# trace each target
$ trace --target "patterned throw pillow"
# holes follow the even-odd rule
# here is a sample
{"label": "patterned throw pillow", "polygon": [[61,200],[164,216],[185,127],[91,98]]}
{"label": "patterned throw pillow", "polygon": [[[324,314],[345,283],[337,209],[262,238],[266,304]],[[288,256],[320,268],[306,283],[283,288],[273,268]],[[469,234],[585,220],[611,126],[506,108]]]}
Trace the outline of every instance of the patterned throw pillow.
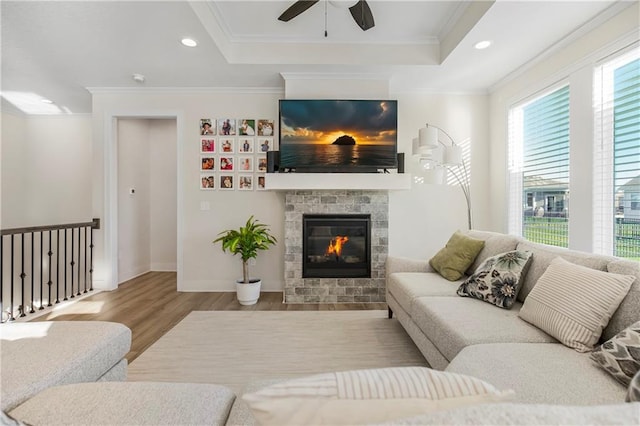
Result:
{"label": "patterned throw pillow", "polygon": [[640,371],[638,371],[633,378],[629,386],[628,393],[626,398],[626,402],[640,402]]}
{"label": "patterned throw pillow", "polygon": [[623,330],[611,339],[605,342],[594,350],[591,354],[591,358],[623,384],[629,386],[633,377],[640,371],[640,322],[636,322],[627,328]]}
{"label": "patterned throw pillow", "polygon": [[471,405],[503,401],[513,396],[513,391],[501,391],[489,384],[473,377],[421,367],[388,368],[350,371],[322,374],[280,382],[243,396],[259,424],[282,425],[345,425],[379,423],[395,419]]}
{"label": "patterned throw pillow", "polygon": [[473,297],[503,308],[510,309],[513,305],[521,286],[522,279],[526,273],[532,257],[532,252],[514,250],[491,257],[485,260],[468,279],[464,281],[458,289],[457,294],[464,297]]}

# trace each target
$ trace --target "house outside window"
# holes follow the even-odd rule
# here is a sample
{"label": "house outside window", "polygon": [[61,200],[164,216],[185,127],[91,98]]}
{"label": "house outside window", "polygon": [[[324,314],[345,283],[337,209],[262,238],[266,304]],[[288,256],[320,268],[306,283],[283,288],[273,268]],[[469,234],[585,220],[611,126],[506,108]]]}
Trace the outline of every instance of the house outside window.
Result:
{"label": "house outside window", "polygon": [[597,253],[611,254],[640,261],[640,49],[636,48],[630,51],[609,59],[595,68],[594,79],[595,130],[594,147],[594,248]]}
{"label": "house outside window", "polygon": [[509,175],[510,191],[509,232],[521,235],[531,241],[564,247],[568,247],[569,187],[569,86],[565,85],[530,101],[510,109],[509,114]]}

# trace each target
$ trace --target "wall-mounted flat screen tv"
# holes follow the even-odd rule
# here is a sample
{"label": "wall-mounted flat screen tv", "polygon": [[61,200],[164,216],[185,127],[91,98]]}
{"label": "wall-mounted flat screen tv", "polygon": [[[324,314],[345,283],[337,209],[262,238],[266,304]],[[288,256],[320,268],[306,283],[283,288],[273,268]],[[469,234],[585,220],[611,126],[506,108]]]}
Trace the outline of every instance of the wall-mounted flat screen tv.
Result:
{"label": "wall-mounted flat screen tv", "polygon": [[376,172],[397,168],[397,100],[318,100],[288,99],[279,101],[279,131],[280,169],[302,172],[354,172],[363,173]]}

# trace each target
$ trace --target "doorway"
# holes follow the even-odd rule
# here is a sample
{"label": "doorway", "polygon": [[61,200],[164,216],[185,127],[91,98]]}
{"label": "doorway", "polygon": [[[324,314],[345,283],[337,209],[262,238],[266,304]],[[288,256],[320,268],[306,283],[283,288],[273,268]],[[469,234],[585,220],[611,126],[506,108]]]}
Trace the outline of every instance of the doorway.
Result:
{"label": "doorway", "polygon": [[151,271],[177,271],[177,171],[178,165],[176,160],[177,140],[177,123],[175,118],[154,118],[120,117],[116,120],[116,134],[117,213],[117,272],[116,281],[117,285]]}

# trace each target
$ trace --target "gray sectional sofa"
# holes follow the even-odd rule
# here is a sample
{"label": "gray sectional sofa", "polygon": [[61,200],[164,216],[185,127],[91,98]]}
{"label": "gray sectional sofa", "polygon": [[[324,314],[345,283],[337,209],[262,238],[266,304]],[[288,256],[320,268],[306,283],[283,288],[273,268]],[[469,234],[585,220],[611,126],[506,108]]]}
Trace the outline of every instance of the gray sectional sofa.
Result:
{"label": "gray sectional sofa", "polygon": [[73,321],[51,321],[47,322],[13,323],[0,325],[0,404],[3,411],[9,411],[41,391],[56,386],[75,383],[105,381],[125,381],[127,374],[127,361],[125,357],[131,346],[131,330],[122,324],[107,322]]}
{"label": "gray sectional sofa", "polygon": [[[517,301],[509,311],[475,299],[457,296],[456,291],[462,281],[448,281],[432,270],[426,260],[389,257],[387,263],[387,300],[390,314],[395,315],[433,368],[475,377],[484,380],[499,389],[515,391],[514,400],[506,403],[487,403],[410,418],[400,418],[388,424],[640,424],[640,403],[624,403],[626,388],[591,360],[588,353],[580,353],[560,343],[546,333],[518,317],[524,301],[553,259],[560,256],[572,262],[600,270],[636,276],[631,288],[602,334],[603,341],[640,319],[640,264],[633,262],[530,243],[517,237],[490,232],[470,231],[469,236],[486,241],[484,247],[467,273],[471,273],[486,259],[497,254],[516,249],[534,252]],[[255,421],[246,403],[226,387],[212,384],[126,382],[126,354],[130,349],[131,331],[121,324],[102,322],[34,322],[1,325],[1,403],[3,411],[28,424],[181,424],[254,425]],[[245,392],[252,392],[281,380],[249,384]]]}
{"label": "gray sectional sofa", "polygon": [[524,301],[553,259],[559,256],[573,263],[604,271],[636,276],[631,289],[604,330],[600,341],[607,340],[629,325],[640,320],[640,265],[635,262],[532,243],[514,236],[490,232],[468,231],[469,237],[485,240],[484,247],[466,274],[470,274],[489,257],[512,250],[531,251],[533,256],[516,303],[510,310],[500,308],[477,299],[457,296],[456,291],[466,277],[454,282],[448,281],[433,270],[426,259],[420,260],[390,257],[387,262],[387,301],[391,315],[395,315],[433,368],[477,377],[501,389],[515,389],[515,402],[531,404],[560,404],[580,406],[623,403],[627,389],[612,376],[589,359],[589,353],[581,353],[560,343],[540,329],[521,319],[518,315]]}

